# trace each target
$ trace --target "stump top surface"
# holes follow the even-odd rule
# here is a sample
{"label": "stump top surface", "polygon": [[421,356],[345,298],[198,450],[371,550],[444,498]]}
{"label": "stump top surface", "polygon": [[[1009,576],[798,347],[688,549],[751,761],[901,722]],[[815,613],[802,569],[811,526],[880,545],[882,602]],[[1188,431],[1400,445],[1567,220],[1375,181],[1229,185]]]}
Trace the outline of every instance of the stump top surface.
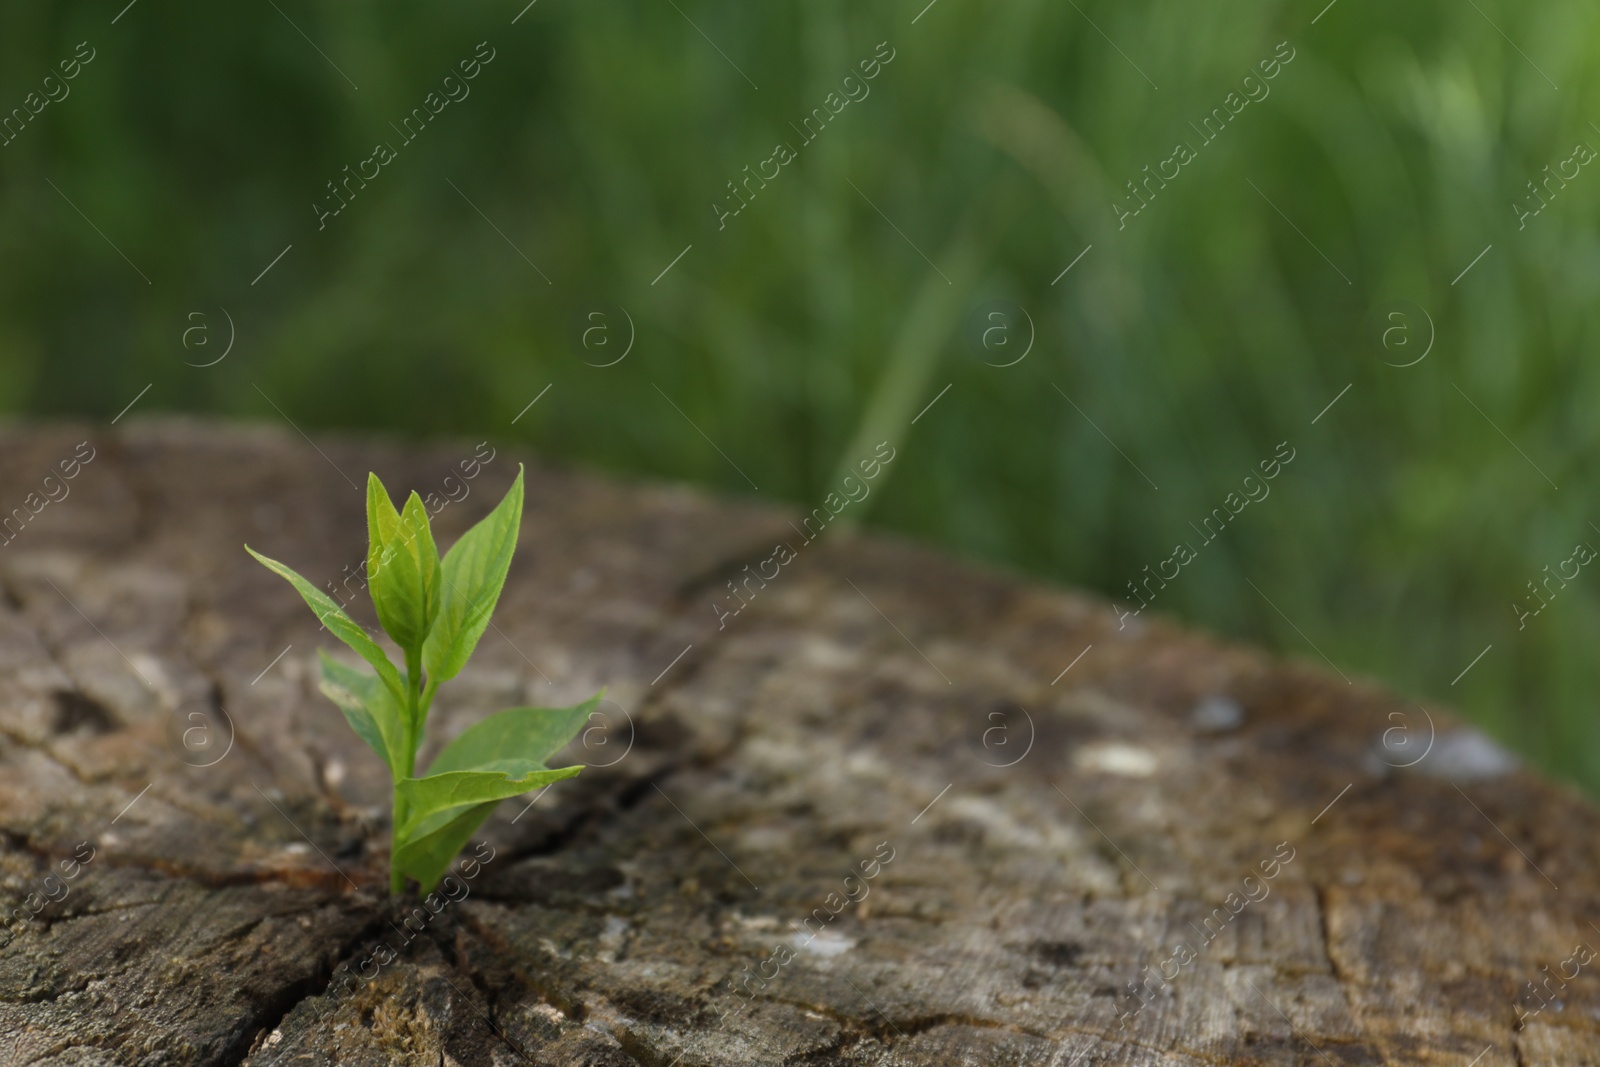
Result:
{"label": "stump top surface", "polygon": [[[0,429],[0,590],[0,905],[30,915],[0,952],[0,1064],[647,1064],[1075,1065],[1356,1064],[1600,1064],[1596,811],[1579,796],[1514,767],[1475,733],[1376,686],[1153,622],[1126,625],[1106,603],[984,571],[893,540],[834,532],[808,543],[788,510],[719,501],[681,489],[613,484],[470,443],[412,447],[192,424],[134,424],[117,434],[55,426]],[[445,547],[500,498],[521,460],[530,463],[521,544],[495,623],[466,673],[443,689],[428,728],[436,740],[505,705],[572,703],[608,686],[606,712],[566,754],[590,769],[529,801],[507,801],[484,828],[464,897],[420,913],[386,899],[388,775],[315,687],[315,649],[336,647],[288,586],[246,556],[244,541],[322,583],[360,585],[366,470],[440,500],[435,533]]]}

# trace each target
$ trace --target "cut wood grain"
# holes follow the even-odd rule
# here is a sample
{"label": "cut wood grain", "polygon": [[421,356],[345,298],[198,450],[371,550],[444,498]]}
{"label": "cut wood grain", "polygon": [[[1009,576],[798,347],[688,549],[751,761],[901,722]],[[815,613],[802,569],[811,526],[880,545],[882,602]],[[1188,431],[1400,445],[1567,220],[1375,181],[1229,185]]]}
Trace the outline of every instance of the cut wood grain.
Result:
{"label": "cut wood grain", "polygon": [[[53,1065],[680,1064],[1018,1065],[1417,1064],[1600,1064],[1600,961],[1575,965],[1575,947],[1600,945],[1595,809],[1575,794],[1508,765],[1470,731],[1377,687],[1155,622],[1122,628],[1105,602],[1004,577],[889,538],[837,534],[806,545],[785,510],[573,475],[504,450],[464,480],[472,443],[415,448],[211,425],[134,423],[113,434],[65,426],[0,430],[0,515],[24,506],[0,554],[0,901],[25,915],[0,953],[0,1063]],[[608,713],[566,755],[592,767],[547,793],[502,805],[463,867],[463,897],[436,908],[386,898],[386,772],[314,688],[314,650],[335,647],[290,589],[243,553],[245,541],[324,583],[358,574],[364,547],[363,473],[374,468],[390,486],[468,494],[439,511],[437,537],[447,546],[505,491],[520,459],[530,462],[524,531],[500,612],[468,671],[442,691],[431,729],[437,740],[510,703],[571,703],[608,685]],[[796,556],[721,625],[713,600],[786,541]],[[84,440],[96,451],[63,498],[34,511],[24,500]]]}

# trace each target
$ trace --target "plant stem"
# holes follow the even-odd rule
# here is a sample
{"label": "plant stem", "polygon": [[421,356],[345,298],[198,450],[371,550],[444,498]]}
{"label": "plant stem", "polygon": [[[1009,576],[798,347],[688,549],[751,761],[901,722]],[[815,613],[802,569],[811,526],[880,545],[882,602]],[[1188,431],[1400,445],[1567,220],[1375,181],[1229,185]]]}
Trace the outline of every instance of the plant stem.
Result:
{"label": "plant stem", "polygon": [[[406,651],[406,710],[403,778],[414,777],[416,751],[420,745],[421,725],[420,689],[421,653],[420,648]],[[397,856],[400,844],[400,829],[406,814],[397,778],[394,784],[392,804],[392,820],[390,890],[391,896],[399,896],[404,890],[404,876],[397,864]]]}
{"label": "plant stem", "polygon": [[404,889],[404,878],[397,862],[400,822],[403,816],[401,799],[398,784],[396,782],[392,798],[393,824],[391,846],[390,897],[399,897]]}

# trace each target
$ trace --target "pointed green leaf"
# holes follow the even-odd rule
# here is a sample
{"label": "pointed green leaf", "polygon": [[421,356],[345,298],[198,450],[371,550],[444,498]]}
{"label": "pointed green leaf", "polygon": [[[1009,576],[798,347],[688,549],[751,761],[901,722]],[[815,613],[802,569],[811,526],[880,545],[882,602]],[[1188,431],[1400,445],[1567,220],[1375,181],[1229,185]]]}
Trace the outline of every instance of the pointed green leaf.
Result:
{"label": "pointed green leaf", "polygon": [[582,766],[548,769],[530,761],[507,760],[498,762],[496,770],[453,771],[421,778],[400,779],[395,788],[404,806],[405,816],[397,831],[404,844],[425,836],[455,817],[465,808],[518,795],[580,773]]}
{"label": "pointed green leaf", "polygon": [[367,573],[370,591],[380,623],[399,646],[413,654],[420,649],[439,606],[438,579],[439,562],[427,515],[419,496],[414,491],[398,514],[376,474],[369,474],[368,495],[369,547]]}
{"label": "pointed green leaf", "polygon": [[432,534],[430,518],[421,498],[414,489],[410,494],[401,513],[401,529],[414,540],[414,551],[417,557],[424,610],[423,637],[437,616],[440,603],[440,580],[441,560]]}
{"label": "pointed green leaf", "polygon": [[387,689],[374,674],[337,662],[319,649],[321,664],[320,691],[339,707],[354,730],[385,762],[395,779],[403,774],[404,721],[401,709]]}
{"label": "pointed green leaf", "polygon": [[247,545],[246,550],[266,567],[289,581],[328,630],[373,666],[379,677],[398,702],[405,699],[399,673],[383,651],[367,634],[361,626],[345,614],[338,604],[289,567],[256,552]]}
{"label": "pointed green leaf", "polygon": [[374,471],[369,473],[367,488],[367,510],[369,537],[368,564],[367,576],[369,583],[380,569],[380,561],[384,548],[393,537],[399,523],[399,516],[386,489]]}
{"label": "pointed green leaf", "polygon": [[464,666],[485,629],[503,587],[518,537],[523,501],[523,473],[519,465],[519,475],[503,500],[490,514],[466,532],[443,559],[440,572],[440,608],[423,648],[423,660],[431,683],[444,682],[456,676]]}
{"label": "pointed green leaf", "polygon": [[498,761],[521,760],[542,764],[558,752],[582,730],[600,701],[602,694],[598,694],[583,703],[565,708],[516,707],[500,711],[471,726],[442,750],[429,767],[430,774],[479,769],[495,769],[488,765]]}
{"label": "pointed green leaf", "polygon": [[401,846],[395,856],[395,863],[401,871],[419,882],[423,893],[431,892],[453,859],[492,812],[499,801],[490,801],[464,809],[436,829]]}
{"label": "pointed green leaf", "polygon": [[375,472],[369,472],[367,487],[367,514],[369,537],[366,574],[368,592],[382,626],[388,599],[386,592],[379,583],[378,576],[384,570],[386,548],[394,537],[399,525],[399,517],[385,488]]}

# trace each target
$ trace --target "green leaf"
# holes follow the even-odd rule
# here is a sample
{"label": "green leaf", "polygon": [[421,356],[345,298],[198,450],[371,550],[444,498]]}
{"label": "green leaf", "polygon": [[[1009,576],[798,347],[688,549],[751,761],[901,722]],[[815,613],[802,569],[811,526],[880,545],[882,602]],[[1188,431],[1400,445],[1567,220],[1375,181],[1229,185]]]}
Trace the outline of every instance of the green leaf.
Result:
{"label": "green leaf", "polygon": [[380,561],[384,548],[392,538],[399,525],[399,514],[395,509],[387,491],[375,472],[369,472],[367,487],[367,511],[369,538],[367,575],[369,583],[380,569]]}
{"label": "green leaf", "polygon": [[469,727],[442,750],[429,767],[429,773],[435,775],[451,771],[497,769],[489,765],[502,761],[522,760],[543,764],[582,730],[600,701],[603,692],[580,704],[565,708],[518,707],[502,710]]}
{"label": "green leaf", "polygon": [[368,488],[369,545],[367,571],[370,593],[381,625],[402,649],[413,655],[420,650],[439,608],[439,559],[424,506],[415,491],[410,495],[402,512],[396,513],[390,498],[374,472],[369,474]]}
{"label": "green leaf", "polygon": [[493,770],[452,771],[420,778],[403,778],[396,783],[396,793],[403,802],[405,816],[397,831],[403,845],[424,837],[459,815],[465,808],[518,795],[575,775],[582,770],[581,765],[550,770],[532,761],[504,760]]}
{"label": "green leaf", "polygon": [[423,647],[423,661],[432,685],[454,678],[461,671],[485,629],[502,590],[518,537],[523,501],[523,472],[520,466],[518,476],[503,500],[490,514],[466,532],[444,557],[440,572],[440,605],[438,615]]}
{"label": "green leaf", "polygon": [[426,627],[430,628],[440,606],[440,580],[441,560],[431,529],[431,520],[421,498],[414,489],[408,497],[401,514],[401,525],[407,536],[414,536],[416,552],[424,594]]}
{"label": "green leaf", "polygon": [[374,667],[378,676],[396,700],[403,704],[405,700],[404,690],[399,673],[383,651],[367,634],[361,626],[345,614],[338,604],[289,567],[256,552],[247,545],[246,550],[258,561],[290,582],[328,630]]}
{"label": "green leaf", "polygon": [[431,892],[452,860],[492,812],[499,801],[489,801],[465,809],[434,830],[401,846],[396,852],[394,862],[399,869],[419,882],[423,893]]}
{"label": "green leaf", "polygon": [[319,649],[321,664],[320,691],[339,707],[354,730],[386,762],[394,779],[404,774],[404,723],[402,709],[393,696],[373,674],[338,662]]}

